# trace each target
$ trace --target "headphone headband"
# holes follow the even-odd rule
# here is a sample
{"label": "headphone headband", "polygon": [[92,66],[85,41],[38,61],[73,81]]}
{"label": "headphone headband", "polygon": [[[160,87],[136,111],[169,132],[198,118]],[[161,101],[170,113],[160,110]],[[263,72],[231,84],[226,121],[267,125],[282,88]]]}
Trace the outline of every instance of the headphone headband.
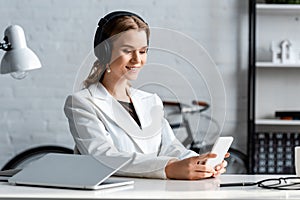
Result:
{"label": "headphone headband", "polygon": [[121,17],[126,16],[134,16],[138,18],[146,24],[147,24],[141,17],[134,13],[126,11],[115,11],[108,14],[102,18],[100,20],[98,23],[98,27],[96,33],[94,41],[94,47],[95,47],[105,40],[108,39],[107,36],[105,37],[104,38],[103,29],[111,20]]}
{"label": "headphone headband", "polygon": [[124,16],[133,16],[137,17],[145,23],[146,23],[141,17],[134,13],[126,11],[116,11],[112,12],[103,17],[102,19],[104,19],[108,21],[112,20],[112,19]]}
{"label": "headphone headband", "polygon": [[100,63],[105,64],[109,63],[111,56],[111,46],[109,41],[105,41],[110,37],[103,32],[104,28],[113,20],[120,17],[127,16],[134,16],[138,18],[146,24],[147,24],[141,17],[136,14],[126,11],[115,11],[108,14],[102,18],[100,20],[98,23],[98,27],[95,34],[94,41],[94,51],[96,56],[100,62]]}

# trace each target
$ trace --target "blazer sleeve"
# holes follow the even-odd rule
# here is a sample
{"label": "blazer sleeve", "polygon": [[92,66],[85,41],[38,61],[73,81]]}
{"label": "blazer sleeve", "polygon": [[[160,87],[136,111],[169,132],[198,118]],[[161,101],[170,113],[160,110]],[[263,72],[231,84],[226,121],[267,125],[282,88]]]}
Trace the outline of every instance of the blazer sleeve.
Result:
{"label": "blazer sleeve", "polygon": [[158,156],[157,154],[144,154],[136,152],[121,152],[116,148],[112,139],[106,129],[104,124],[98,116],[94,106],[89,98],[76,94],[67,97],[64,108],[65,114],[69,122],[69,127],[77,148],[81,154],[88,154],[93,155],[96,159],[99,155],[131,157],[132,158],[129,163],[116,173],[116,175],[138,177],[155,178],[166,179],[165,167],[169,160],[176,159],[175,154],[171,152],[173,147],[168,148],[170,153],[162,154]]}

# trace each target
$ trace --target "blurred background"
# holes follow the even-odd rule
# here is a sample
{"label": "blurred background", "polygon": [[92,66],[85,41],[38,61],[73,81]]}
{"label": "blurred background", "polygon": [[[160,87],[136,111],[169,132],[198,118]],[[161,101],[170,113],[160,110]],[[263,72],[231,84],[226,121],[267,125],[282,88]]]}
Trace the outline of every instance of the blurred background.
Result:
{"label": "blurred background", "polygon": [[[29,148],[44,145],[56,145],[73,148],[74,143],[70,133],[67,120],[63,112],[64,103],[66,96],[72,93],[77,74],[81,66],[86,63],[86,59],[92,51],[94,34],[99,19],[109,12],[116,10],[127,10],[139,14],[152,27],[158,27],[178,31],[198,43],[205,49],[217,68],[224,83],[226,98],[226,113],[222,135],[231,135],[235,137],[233,147],[246,154],[247,142],[247,73],[248,63],[248,0],[128,0],[124,1],[110,0],[91,0],[87,1],[77,0],[0,0],[0,37],[4,37],[4,31],[10,24],[17,24],[23,27],[27,41],[27,45],[39,56],[43,68],[31,72],[25,79],[15,80],[9,75],[0,75],[0,136],[0,166],[2,166],[15,155]],[[182,66],[182,62],[175,57],[169,56],[167,64],[176,68]],[[207,92],[205,84],[199,84],[197,90]],[[166,74],[162,73],[155,75],[165,80]],[[184,99],[189,99],[188,94],[182,93]],[[0,58],[5,53],[0,50]],[[160,55],[159,59],[164,59],[164,55]],[[176,86],[176,80],[170,82]],[[151,61],[151,53],[148,57]]]}

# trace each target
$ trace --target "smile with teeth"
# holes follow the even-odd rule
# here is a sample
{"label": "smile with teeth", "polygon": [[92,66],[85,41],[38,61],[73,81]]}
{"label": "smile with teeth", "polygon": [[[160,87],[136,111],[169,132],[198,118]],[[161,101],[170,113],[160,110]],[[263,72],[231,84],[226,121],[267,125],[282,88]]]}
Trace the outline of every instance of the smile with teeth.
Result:
{"label": "smile with teeth", "polygon": [[135,71],[139,69],[138,67],[128,66],[126,66],[127,69]]}

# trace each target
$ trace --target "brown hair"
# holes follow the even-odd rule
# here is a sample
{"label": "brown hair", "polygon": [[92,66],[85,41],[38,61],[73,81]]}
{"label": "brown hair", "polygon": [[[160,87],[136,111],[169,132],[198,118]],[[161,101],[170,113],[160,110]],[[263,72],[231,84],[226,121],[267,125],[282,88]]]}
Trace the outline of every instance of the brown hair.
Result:
{"label": "brown hair", "polygon": [[[105,27],[105,29],[103,29],[103,33],[110,37],[114,36],[122,32],[130,30],[136,30],[141,29],[145,30],[147,38],[147,41],[149,41],[150,31],[149,26],[144,22],[142,20],[135,16],[124,16],[111,20]],[[101,82],[104,76],[105,70],[105,64],[100,63],[97,59],[94,63],[88,76],[84,81],[83,83],[85,88],[89,87],[90,85],[98,82],[99,81]]]}

